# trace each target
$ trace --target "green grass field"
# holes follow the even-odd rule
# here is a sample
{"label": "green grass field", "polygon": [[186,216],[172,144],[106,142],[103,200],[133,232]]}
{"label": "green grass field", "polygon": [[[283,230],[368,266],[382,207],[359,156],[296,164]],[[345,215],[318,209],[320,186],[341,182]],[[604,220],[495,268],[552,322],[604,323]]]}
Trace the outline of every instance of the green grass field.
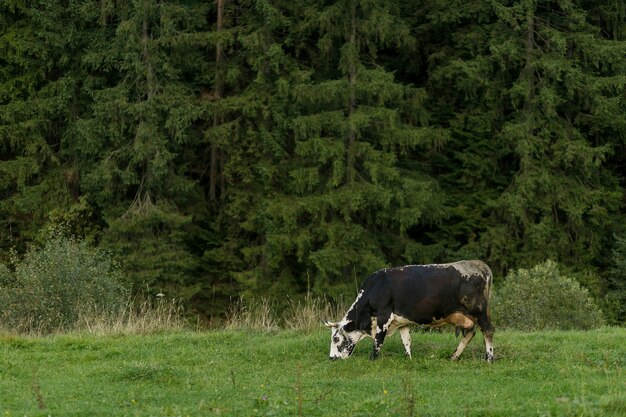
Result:
{"label": "green grass field", "polygon": [[413,332],[413,359],[405,359],[398,335],[394,335],[385,345],[378,361],[369,361],[370,341],[361,342],[351,359],[333,362],[328,360],[329,332],[320,330],[310,333],[283,331],[270,333],[237,331],[181,332],[150,335],[112,336],[64,335],[43,338],[0,336],[0,414],[7,416],[363,416],[626,416],[626,376],[623,371],[626,355],[626,328],[605,328],[587,332],[545,332],[527,333],[504,331],[496,333],[496,362],[490,366],[482,360],[484,350],[482,335],[478,334],[457,363],[447,360],[458,341],[452,333]]}

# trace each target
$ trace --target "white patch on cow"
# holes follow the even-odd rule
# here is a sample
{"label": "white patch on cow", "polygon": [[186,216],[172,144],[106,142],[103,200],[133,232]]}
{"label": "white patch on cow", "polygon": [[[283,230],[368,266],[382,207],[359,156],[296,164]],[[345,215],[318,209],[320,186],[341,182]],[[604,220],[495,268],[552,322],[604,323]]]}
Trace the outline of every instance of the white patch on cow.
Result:
{"label": "white patch on cow", "polygon": [[416,266],[414,265],[402,265],[404,266],[400,266],[393,269],[399,269],[397,270],[403,271],[407,268],[410,268]]}
{"label": "white patch on cow", "polygon": [[401,328],[410,324],[414,324],[415,323],[399,315],[397,315],[392,313],[389,319],[382,327],[376,329],[376,333],[381,333],[379,332],[385,331],[387,336],[392,335],[397,329]]}
{"label": "white patch on cow", "polygon": [[386,331],[387,332],[390,325],[393,320],[394,315],[392,314],[388,320],[383,326],[379,327],[377,327],[376,334],[378,334],[384,331]]}
{"label": "white patch on cow", "polygon": [[473,275],[491,275],[489,270],[486,264],[481,261],[475,260],[466,260],[450,263],[435,264],[421,265],[417,265],[420,266],[432,268],[439,268],[443,269],[447,268],[452,267],[458,271],[462,277],[468,279]]}
{"label": "white patch on cow", "polygon": [[410,329],[408,326],[404,326],[399,329],[400,334],[405,350],[406,354],[410,359],[411,357],[411,342]]}
{"label": "white patch on cow", "polygon": [[444,269],[452,267],[458,271],[461,275],[463,277],[467,279],[473,275],[479,275],[485,272],[485,265],[480,261],[458,261],[453,263],[432,264],[418,265],[407,265],[390,268],[385,269],[385,271],[392,270],[398,270],[403,271],[407,268],[418,267],[423,267],[439,269]]}
{"label": "white patch on cow", "polygon": [[486,336],[485,338],[486,358],[487,362],[492,363],[494,358],[494,354],[493,341],[490,337]]}
{"label": "white patch on cow", "polygon": [[486,264],[481,261],[460,261],[451,264],[463,277],[469,279],[470,276],[485,276],[490,277],[491,273]]}
{"label": "white patch on cow", "polygon": [[357,343],[364,338],[369,336],[369,333],[358,330],[347,332],[344,329],[345,324],[349,323],[349,321],[345,321],[343,325],[331,328],[331,336],[330,353],[329,355],[331,359],[346,359],[351,355]]}
{"label": "white patch on cow", "polygon": [[410,268],[418,266],[431,266],[429,265],[416,265],[410,264],[412,265],[406,265],[398,266],[390,268],[385,268],[385,272],[387,272],[390,270],[396,270],[403,271],[408,268]]}
{"label": "white patch on cow", "polygon": [[342,356],[339,352],[338,348],[344,340],[344,336],[339,334],[339,327],[332,327],[331,332],[330,355],[329,353],[330,358],[339,358]]}
{"label": "white patch on cow", "polygon": [[348,317],[350,313],[364,294],[364,290],[360,290],[355,300],[349,308],[343,318],[337,323],[332,323],[331,330],[330,359],[345,359],[351,355],[356,344],[365,337],[371,336],[370,334],[361,330],[355,330],[351,332],[346,332],[344,329],[346,325],[350,323]]}
{"label": "white patch on cow", "polygon": [[[384,339],[385,338],[392,335],[397,329],[400,329],[401,336],[406,352],[409,357],[411,356],[410,349],[410,343],[409,328],[405,326],[415,323],[406,318],[392,313],[386,323],[381,326],[377,326],[376,333],[371,334],[375,341],[375,349],[373,356],[377,356],[382,346]],[[385,334],[384,338],[379,340],[378,335],[384,332]]]}
{"label": "white patch on cow", "polygon": [[348,321],[347,320],[347,318],[349,314],[354,308],[355,306],[363,295],[364,294],[364,290],[360,290],[360,291],[357,295],[356,299],[348,309],[344,317],[341,321],[340,323],[343,323],[344,326]]}

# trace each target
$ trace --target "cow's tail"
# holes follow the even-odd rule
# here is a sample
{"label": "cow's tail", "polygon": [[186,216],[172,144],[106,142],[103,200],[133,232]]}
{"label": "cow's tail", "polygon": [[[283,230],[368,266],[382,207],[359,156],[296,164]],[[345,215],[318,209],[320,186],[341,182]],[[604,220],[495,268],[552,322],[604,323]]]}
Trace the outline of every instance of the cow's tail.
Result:
{"label": "cow's tail", "polygon": [[487,306],[486,312],[489,319],[491,316],[491,298],[492,292],[493,274],[491,270],[487,264],[484,264],[485,270],[485,281],[486,279],[484,294],[486,300]]}
{"label": "cow's tail", "polygon": [[486,275],[486,294],[487,300],[491,300],[492,290],[493,275],[489,266],[485,265],[487,274]]}

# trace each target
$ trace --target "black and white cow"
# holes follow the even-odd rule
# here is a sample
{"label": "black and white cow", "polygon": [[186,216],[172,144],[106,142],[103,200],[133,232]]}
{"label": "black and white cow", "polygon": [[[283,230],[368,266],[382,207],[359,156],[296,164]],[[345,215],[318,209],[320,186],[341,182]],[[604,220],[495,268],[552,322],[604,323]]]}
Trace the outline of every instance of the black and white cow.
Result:
{"label": "black and white cow", "polygon": [[398,329],[407,355],[411,357],[409,324],[436,326],[451,324],[456,326],[457,335],[462,332],[462,339],[450,359],[458,360],[466,346],[475,335],[476,323],[484,335],[486,352],[485,359],[491,363],[494,357],[493,342],[494,328],[490,320],[489,303],[492,279],[491,269],[483,262],[475,260],[444,264],[422,265],[411,265],[380,270],[369,276],[364,282],[354,302],[340,322],[324,322],[332,329],[330,351],[330,359],[345,359],[351,355],[357,343],[364,338],[371,336],[374,340],[374,347],[371,358],[376,359],[386,337]]}

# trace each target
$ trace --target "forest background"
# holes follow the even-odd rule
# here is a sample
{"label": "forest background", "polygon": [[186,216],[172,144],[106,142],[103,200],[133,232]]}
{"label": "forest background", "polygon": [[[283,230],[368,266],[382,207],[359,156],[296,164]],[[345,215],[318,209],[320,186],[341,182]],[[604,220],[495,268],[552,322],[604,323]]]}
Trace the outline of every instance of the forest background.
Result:
{"label": "forest background", "polygon": [[90,245],[110,252],[123,266],[125,283],[136,291],[160,292],[184,301],[190,310],[209,317],[216,316],[237,296],[296,297],[309,293],[333,299],[352,299],[356,287],[369,273],[386,266],[480,258],[491,266],[498,281],[514,268],[530,268],[548,259],[556,261],[599,300],[610,323],[623,323],[626,317],[626,9],[625,0],[214,0],[1,0],[0,5],[0,264],[11,266],[31,248],[46,243],[51,229],[62,228]]}

